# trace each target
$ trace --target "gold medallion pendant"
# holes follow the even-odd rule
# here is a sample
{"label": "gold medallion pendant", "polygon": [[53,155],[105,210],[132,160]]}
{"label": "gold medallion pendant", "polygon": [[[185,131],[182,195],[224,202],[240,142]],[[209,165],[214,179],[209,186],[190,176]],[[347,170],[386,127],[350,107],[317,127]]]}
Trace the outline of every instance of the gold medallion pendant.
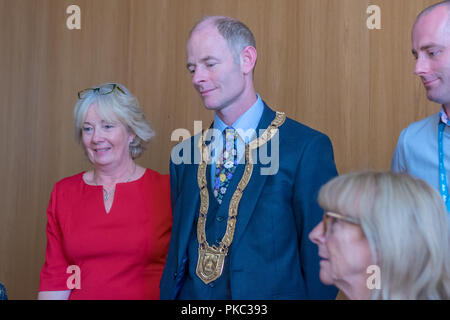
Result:
{"label": "gold medallion pendant", "polygon": [[205,284],[207,284],[215,280],[220,277],[223,271],[224,262],[225,262],[226,253],[221,253],[218,248],[214,247],[207,246],[203,248],[199,247],[198,254],[198,261],[197,266],[196,273]]}
{"label": "gold medallion pendant", "polygon": [[207,131],[205,131],[199,142],[199,146],[202,160],[198,167],[197,177],[201,200],[200,209],[197,227],[197,237],[199,245],[198,254],[198,259],[196,271],[197,276],[206,284],[218,279],[222,274],[226,256],[233,240],[236,224],[238,212],[238,207],[244,191],[252,175],[253,169],[253,165],[250,151],[263,145],[269,141],[278,131],[278,127],[284,123],[286,117],[284,113],[277,112],[275,118],[262,135],[258,138],[245,145],[245,166],[244,173],[230,201],[226,231],[221,241],[218,246],[211,246],[207,243],[205,229],[206,225],[206,221],[209,205],[209,198],[207,186],[206,171],[209,155],[205,142]]}

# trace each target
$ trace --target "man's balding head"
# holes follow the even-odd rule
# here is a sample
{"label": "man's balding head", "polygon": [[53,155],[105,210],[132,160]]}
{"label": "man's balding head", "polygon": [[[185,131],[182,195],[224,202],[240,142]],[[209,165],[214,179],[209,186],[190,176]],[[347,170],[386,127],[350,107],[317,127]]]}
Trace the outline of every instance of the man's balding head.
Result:
{"label": "man's balding head", "polygon": [[236,19],[230,17],[222,16],[206,16],[196,23],[189,33],[189,39],[193,33],[205,27],[209,27],[213,26],[217,28],[218,31],[227,42],[230,49],[236,62],[239,62],[239,56],[242,50],[248,46],[256,47],[255,39],[250,29],[243,23]]}
{"label": "man's balding head", "polygon": [[436,10],[440,10],[447,13],[447,24],[449,24],[450,20],[450,0],[446,0],[432,5],[426,8],[420,12],[416,19],[414,26],[416,25],[418,21],[427,16]]}

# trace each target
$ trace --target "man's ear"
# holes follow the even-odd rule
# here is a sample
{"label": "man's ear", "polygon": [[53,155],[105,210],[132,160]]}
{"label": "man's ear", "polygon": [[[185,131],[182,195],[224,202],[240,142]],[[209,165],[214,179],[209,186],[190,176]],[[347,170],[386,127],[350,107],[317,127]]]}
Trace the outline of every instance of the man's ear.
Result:
{"label": "man's ear", "polygon": [[241,68],[244,74],[247,74],[251,72],[254,68],[256,63],[257,57],[257,53],[256,49],[252,46],[246,46],[241,52],[240,58],[241,60]]}

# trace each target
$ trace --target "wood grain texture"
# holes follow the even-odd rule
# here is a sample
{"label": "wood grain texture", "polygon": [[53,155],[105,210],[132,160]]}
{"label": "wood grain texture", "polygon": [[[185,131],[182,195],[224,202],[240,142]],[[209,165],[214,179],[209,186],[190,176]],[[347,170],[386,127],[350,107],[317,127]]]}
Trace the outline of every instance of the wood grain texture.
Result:
{"label": "wood grain texture", "polygon": [[[202,120],[205,128],[214,116],[205,110],[199,97],[192,87],[186,67],[185,46],[189,30],[203,15],[227,15],[240,19],[252,29],[256,38],[258,57],[255,75],[256,90],[270,106],[305,124],[328,134],[333,143],[339,173],[365,168],[387,169],[400,131],[407,125],[437,111],[440,107],[427,101],[422,84],[413,74],[414,61],[410,52],[410,29],[417,13],[433,1],[417,0],[226,0],[13,0],[0,0],[0,143],[2,154],[0,158],[0,200],[2,207],[0,214],[0,280],[6,285],[10,299],[32,299],[36,297],[40,269],[44,261],[46,209],[52,185],[59,179],[90,168],[73,136],[73,110],[78,90],[109,81],[120,82],[129,88],[138,98],[156,134],[138,163],[167,174],[171,147],[176,143],[170,139],[174,128],[187,128],[192,134],[195,120]],[[366,26],[368,4],[378,4],[382,11],[382,30],[368,30]],[[82,18],[81,30],[68,30],[66,26],[66,8],[72,4],[80,5]]]}

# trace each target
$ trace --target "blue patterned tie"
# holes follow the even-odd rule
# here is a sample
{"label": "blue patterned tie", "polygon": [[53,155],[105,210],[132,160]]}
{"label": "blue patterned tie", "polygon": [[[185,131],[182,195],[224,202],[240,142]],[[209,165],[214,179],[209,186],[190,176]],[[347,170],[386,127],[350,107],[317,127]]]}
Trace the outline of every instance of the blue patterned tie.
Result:
{"label": "blue patterned tie", "polygon": [[237,145],[236,130],[231,127],[227,127],[223,132],[223,145],[224,143],[222,158],[216,160],[215,174],[214,187],[214,195],[219,203],[221,204],[224,196],[234,173],[237,165]]}

